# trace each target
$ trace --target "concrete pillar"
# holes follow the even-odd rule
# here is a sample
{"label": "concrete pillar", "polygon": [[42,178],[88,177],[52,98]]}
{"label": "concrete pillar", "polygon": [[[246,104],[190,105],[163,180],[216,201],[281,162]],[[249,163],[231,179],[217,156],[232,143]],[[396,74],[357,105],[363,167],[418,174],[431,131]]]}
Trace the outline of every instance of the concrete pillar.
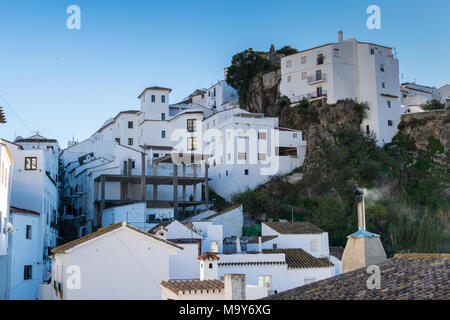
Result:
{"label": "concrete pillar", "polygon": [[209,208],[209,187],[208,182],[209,184],[208,173],[209,165],[208,161],[206,161],[205,166],[205,198],[206,210],[210,209]]}
{"label": "concrete pillar", "polygon": [[174,163],[173,166],[173,193],[174,209],[174,213],[176,220],[178,217],[178,165]]}
{"label": "concrete pillar", "polygon": [[246,274],[225,274],[224,279],[224,286],[225,300],[246,300]]}
{"label": "concrete pillar", "polygon": [[105,177],[103,176],[101,176],[101,206],[100,204],[101,213],[105,208]]}
{"label": "concrete pillar", "polygon": [[[185,201],[186,201],[186,186],[184,183],[182,187],[183,188],[182,191],[182,200]],[[187,164],[183,163],[183,177],[186,177],[186,165]]]}
{"label": "concrete pillar", "polygon": [[146,175],[146,155],[147,154],[143,153],[141,155],[141,199],[142,201],[146,201],[147,197]]}

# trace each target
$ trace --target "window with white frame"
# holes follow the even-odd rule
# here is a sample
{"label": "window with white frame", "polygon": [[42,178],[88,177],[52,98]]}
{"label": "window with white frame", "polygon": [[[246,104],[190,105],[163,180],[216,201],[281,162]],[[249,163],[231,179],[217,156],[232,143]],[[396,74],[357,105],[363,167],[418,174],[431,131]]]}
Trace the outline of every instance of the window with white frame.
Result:
{"label": "window with white frame", "polygon": [[261,140],[266,140],[267,138],[267,133],[265,132],[258,132],[258,139]]}
{"label": "window with white frame", "polygon": [[292,76],[288,76],[287,78],[287,82],[292,82]]}
{"label": "window with white frame", "polygon": [[305,80],[307,77],[307,72],[302,72],[302,80]]}
{"label": "window with white frame", "polygon": [[301,59],[301,64],[306,64],[307,60],[307,57],[306,56],[302,56]]}
{"label": "window with white frame", "polygon": [[247,153],[243,152],[239,152],[238,155],[238,160],[247,160]]}
{"label": "window with white frame", "polygon": [[286,67],[289,68],[292,66],[292,60],[287,60],[286,63]]}
{"label": "window with white frame", "polygon": [[194,137],[188,137],[187,142],[187,149],[191,151],[196,150],[197,150],[197,139]]}
{"label": "window with white frame", "polygon": [[385,65],[383,64],[380,65],[380,70],[381,72],[385,72]]}

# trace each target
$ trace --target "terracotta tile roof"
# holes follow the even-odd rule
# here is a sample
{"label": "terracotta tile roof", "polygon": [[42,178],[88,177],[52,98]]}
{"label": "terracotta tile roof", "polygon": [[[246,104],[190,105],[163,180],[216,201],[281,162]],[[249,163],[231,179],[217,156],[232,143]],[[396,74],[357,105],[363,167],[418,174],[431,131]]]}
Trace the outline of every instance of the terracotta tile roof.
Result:
{"label": "terracotta tile roof", "polygon": [[16,212],[30,214],[40,216],[40,213],[38,212],[26,209],[18,208],[19,207],[10,206],[10,210]]}
{"label": "terracotta tile roof", "polygon": [[0,123],[6,123],[6,118],[3,111],[2,107],[0,107]]}
{"label": "terracotta tile roof", "polygon": [[216,255],[215,254],[210,252],[207,252],[197,257],[197,260],[201,261],[205,261],[216,260],[218,261],[222,259]]}
{"label": "terracotta tile roof", "polygon": [[169,229],[165,228],[175,221],[165,221],[160,223],[148,231],[149,233],[153,234],[160,230],[162,228],[163,228],[167,231]]}
{"label": "terracotta tile roof", "polygon": [[240,205],[242,204],[237,204],[235,205],[230,207],[224,210],[210,216],[201,220],[202,221],[207,221],[214,218],[231,211],[236,209],[242,206]]}
{"label": "terracotta tile roof", "polygon": [[308,222],[262,222],[268,226],[272,229],[281,234],[317,234],[324,233],[325,231]]}
{"label": "terracotta tile roof", "polygon": [[74,248],[79,245],[83,243],[96,238],[100,236],[121,228],[126,227],[137,232],[141,233],[154,239],[160,241],[177,248],[183,250],[183,247],[177,245],[166,240],[157,237],[140,229],[134,227],[123,222],[121,222],[102,228],[92,233],[62,245],[51,250],[54,253],[64,253],[68,250]]}
{"label": "terracotta tile roof", "polygon": [[[261,242],[264,243],[274,239],[278,237],[279,236],[276,235],[272,236],[262,236],[261,238]],[[259,242],[259,237],[253,237],[246,243],[255,244],[255,243],[258,244]]]}
{"label": "terracotta tile roof", "polygon": [[224,283],[219,280],[183,280],[177,281],[171,280],[173,281],[163,281],[160,285],[167,288],[176,294],[191,294],[212,293],[216,293],[218,294],[223,292],[224,288]]}
{"label": "terracotta tile roof", "polygon": [[369,275],[365,268],[359,269],[297,288],[266,298],[270,300],[450,300],[449,287],[450,289],[449,264],[450,254],[398,254],[379,265],[381,273],[381,289],[368,289],[367,282]]}
{"label": "terracotta tile roof", "polygon": [[308,253],[302,249],[298,248],[299,249],[279,249],[263,250],[264,253],[284,253],[286,258],[286,262],[289,269],[294,269],[317,268],[327,268],[335,266],[328,258],[317,258]]}

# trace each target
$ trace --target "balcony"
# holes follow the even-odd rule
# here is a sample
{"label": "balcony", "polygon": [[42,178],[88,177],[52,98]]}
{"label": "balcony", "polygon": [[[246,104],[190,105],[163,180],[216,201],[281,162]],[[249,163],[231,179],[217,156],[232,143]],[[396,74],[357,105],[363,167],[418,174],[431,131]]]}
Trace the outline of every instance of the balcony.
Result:
{"label": "balcony", "polygon": [[326,81],[326,74],[324,73],[320,73],[318,74],[317,74],[310,76],[307,77],[307,83],[310,84],[314,84],[324,82]]}

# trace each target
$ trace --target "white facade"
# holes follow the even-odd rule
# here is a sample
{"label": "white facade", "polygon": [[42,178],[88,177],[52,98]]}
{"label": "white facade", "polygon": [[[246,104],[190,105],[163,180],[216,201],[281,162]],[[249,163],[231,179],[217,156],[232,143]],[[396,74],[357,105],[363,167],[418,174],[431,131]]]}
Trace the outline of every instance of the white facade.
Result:
{"label": "white facade", "polygon": [[408,113],[421,112],[423,111],[421,107],[424,104],[434,99],[442,103],[446,103],[446,100],[450,98],[450,85],[445,85],[439,88],[422,85],[415,83],[402,83],[401,86],[401,91],[402,97],[401,101],[404,108],[406,108],[405,112]]}
{"label": "white facade", "polygon": [[[157,300],[161,299],[161,293],[160,282],[169,280],[169,257],[180,252],[182,248],[131,228],[122,222],[119,227],[112,228],[107,232],[101,233],[90,239],[67,249],[63,247],[55,253],[52,264],[52,283],[43,290],[44,297],[54,300]],[[79,283],[71,287],[69,283],[71,272],[79,272]],[[71,266],[78,266],[77,271],[67,269]]]}
{"label": "white facade", "polygon": [[[146,88],[139,97],[141,105],[140,110],[130,110],[121,112],[115,117],[105,122],[102,127],[88,139],[79,143],[73,142],[60,155],[63,174],[62,183],[63,217],[74,221],[78,237],[90,233],[102,223],[102,216],[95,204],[96,200],[100,200],[101,191],[95,181],[100,175],[141,175],[142,154],[145,154],[146,175],[150,176],[154,175],[154,160],[175,152],[190,153],[213,154],[213,158],[209,160],[210,188],[229,200],[234,193],[241,192],[265,182],[272,176],[278,174],[286,174],[303,163],[306,148],[300,131],[280,128],[277,119],[249,113],[228,103],[233,96],[230,88],[223,81],[216,84],[216,97],[222,105],[226,104],[229,108],[221,112],[205,107],[192,97],[196,102],[189,105],[169,105],[170,89],[158,87]],[[141,201],[139,184],[128,185],[126,194],[121,193],[121,182],[106,182],[105,198],[112,201],[117,200]],[[197,202],[206,201],[202,197],[202,183],[186,186],[186,199]],[[172,185],[159,185],[157,191],[158,201],[174,201],[174,189]],[[186,168],[186,177],[204,176],[206,169],[204,161],[202,164],[191,165]],[[173,168],[172,164],[160,163],[157,168],[159,176],[173,176]],[[154,201],[154,186],[150,184],[146,188],[146,201]],[[207,106],[208,96],[214,95],[214,90],[210,89],[203,94]],[[183,200],[183,189],[179,187],[177,198]],[[254,150],[251,146],[256,136],[258,149]],[[183,176],[183,168],[178,166],[178,176]],[[202,210],[204,205],[198,205],[196,210]],[[217,138],[217,146],[210,141]],[[226,140],[229,133],[231,138]],[[219,139],[224,142],[219,144]]]}
{"label": "white facade", "polygon": [[339,42],[333,43],[302,51],[292,55],[286,56],[281,59],[281,67],[282,77],[280,89],[281,94],[285,95],[293,102],[297,102],[304,98],[310,101],[325,101],[329,104],[333,104],[340,100],[348,98],[368,105],[367,116],[363,121],[361,130],[375,132],[379,146],[389,142],[396,133],[402,111],[400,101],[399,62],[394,56],[391,48],[370,43],[359,42],[354,38],[343,40],[341,34]]}
{"label": "white facade", "polygon": [[0,260],[0,269],[2,273],[5,272],[6,277],[6,281],[0,284],[0,300],[37,300],[39,297],[39,287],[42,281],[42,247],[40,231],[41,231],[41,221],[39,213],[15,208],[11,208],[10,217],[10,222],[14,227],[14,232],[10,236],[10,246],[8,254],[5,258],[4,262]]}
{"label": "white facade", "polygon": [[8,228],[7,224],[8,224],[10,201],[11,194],[13,159],[9,150],[8,146],[0,138],[0,258],[8,253],[8,234],[7,230]]}
{"label": "white facade", "polygon": [[[2,295],[8,299],[36,299],[39,291],[39,285],[50,278],[50,264],[49,251],[57,245],[58,233],[57,229],[58,219],[57,209],[58,205],[58,154],[59,150],[56,140],[48,139],[37,135],[26,139],[20,138],[16,140],[17,144],[6,141],[2,141],[9,149],[15,164],[12,173],[11,200],[10,205],[17,213],[17,210],[36,213],[37,217],[33,217],[33,223],[29,224],[33,230],[32,239],[23,239],[24,230],[28,227],[25,223],[26,218],[19,214],[10,217],[10,222],[16,232],[10,235],[11,250],[8,254],[7,261],[0,264],[0,273],[9,275]],[[25,266],[30,275],[25,281]],[[30,245],[33,249],[30,255]],[[18,225],[14,225],[16,221]]]}
{"label": "white facade", "polygon": [[221,111],[238,106],[238,95],[236,90],[227,84],[225,80],[221,80],[210,87],[206,92],[206,106],[211,109],[217,111]]}

